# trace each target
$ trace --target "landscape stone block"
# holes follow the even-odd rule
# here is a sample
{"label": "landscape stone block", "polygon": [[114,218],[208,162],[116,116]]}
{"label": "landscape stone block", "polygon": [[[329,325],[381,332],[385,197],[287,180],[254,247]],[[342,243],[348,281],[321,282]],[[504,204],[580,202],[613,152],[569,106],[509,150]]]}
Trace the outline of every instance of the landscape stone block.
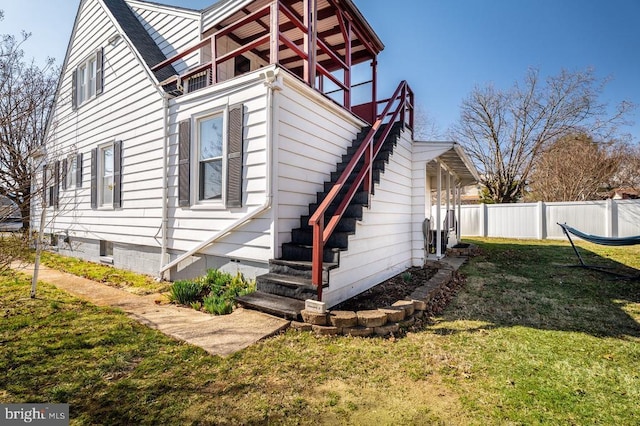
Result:
{"label": "landscape stone block", "polygon": [[365,327],[358,326],[354,327],[347,327],[343,328],[342,333],[345,335],[355,337],[366,337],[372,335],[374,331],[374,329],[370,327]]}
{"label": "landscape stone block", "polygon": [[389,335],[393,333],[397,333],[399,329],[399,325],[396,323],[390,323],[383,326],[377,327],[374,328],[374,333],[379,336],[385,336]]}
{"label": "landscape stone block", "polygon": [[294,330],[301,331],[311,331],[312,329],[312,325],[304,322],[295,321],[291,321],[290,327],[294,329]]}
{"label": "landscape stone block", "polygon": [[312,331],[318,335],[325,336],[334,336],[340,333],[341,329],[332,326],[312,325]]}
{"label": "landscape stone block", "polygon": [[422,300],[416,299],[410,298],[412,299],[407,299],[412,301],[414,306],[414,313],[415,315],[415,311],[422,311],[426,310],[427,306],[426,302]]}
{"label": "landscape stone block", "polygon": [[357,311],[358,325],[365,327],[378,327],[384,325],[387,321],[387,315],[379,310],[366,310],[362,311]]}
{"label": "landscape stone block", "polygon": [[414,309],[414,305],[412,301],[408,300],[399,300],[392,304],[393,307],[398,307],[404,309],[406,312],[406,316],[410,316],[413,315]]}
{"label": "landscape stone block", "polygon": [[334,326],[339,328],[350,327],[355,327],[358,323],[358,317],[354,311],[331,311],[329,314],[329,318],[330,324]]}
{"label": "landscape stone block", "polygon": [[322,326],[327,325],[327,313],[322,313],[310,312],[305,309],[301,311],[301,315],[304,321],[305,322],[314,325],[320,325]]}
{"label": "landscape stone block", "polygon": [[387,318],[387,321],[392,322],[396,322],[404,320],[406,316],[406,310],[400,307],[388,306],[390,307],[380,308],[378,310],[386,314]]}

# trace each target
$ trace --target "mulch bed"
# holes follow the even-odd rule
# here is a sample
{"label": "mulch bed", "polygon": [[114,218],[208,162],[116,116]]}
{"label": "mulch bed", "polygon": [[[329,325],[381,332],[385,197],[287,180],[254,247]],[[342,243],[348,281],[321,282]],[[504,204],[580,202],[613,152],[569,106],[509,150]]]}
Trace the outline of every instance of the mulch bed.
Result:
{"label": "mulch bed", "polygon": [[348,300],[341,303],[331,308],[331,310],[339,310],[356,311],[383,308],[390,305],[399,300],[403,300],[408,296],[417,288],[426,284],[429,279],[435,275],[438,269],[430,268],[413,267],[408,270],[385,281]]}

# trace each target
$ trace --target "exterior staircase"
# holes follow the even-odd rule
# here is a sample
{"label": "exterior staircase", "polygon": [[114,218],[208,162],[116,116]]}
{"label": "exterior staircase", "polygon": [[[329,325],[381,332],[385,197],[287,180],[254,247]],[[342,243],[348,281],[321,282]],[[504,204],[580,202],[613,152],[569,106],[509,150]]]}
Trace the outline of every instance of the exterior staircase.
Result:
{"label": "exterior staircase", "polygon": [[[282,245],[282,258],[270,260],[269,273],[256,277],[257,292],[237,298],[238,303],[243,307],[257,310],[289,319],[298,320],[307,299],[317,300],[317,288],[312,283],[311,277],[312,265],[312,246],[313,230],[309,223],[310,218],[347,166],[371,127],[364,127],[356,137],[331,176],[331,180],[324,183],[324,191],[317,193],[317,202],[309,205],[309,215],[300,217],[300,227],[292,230],[292,241]],[[339,222],[335,231],[325,245],[323,255],[323,288],[329,287],[329,271],[339,266],[341,252],[348,250],[349,236],[355,234],[357,221],[362,219],[364,209],[369,203],[369,194],[365,191],[359,191],[355,195]],[[373,163],[372,178],[374,184],[378,183],[400,136],[403,124],[398,122],[394,124]],[[336,210],[348,188],[346,184],[334,202],[326,213],[326,220]],[[346,182],[351,185],[363,163],[362,159]],[[383,125],[376,134],[375,139],[382,133]]]}

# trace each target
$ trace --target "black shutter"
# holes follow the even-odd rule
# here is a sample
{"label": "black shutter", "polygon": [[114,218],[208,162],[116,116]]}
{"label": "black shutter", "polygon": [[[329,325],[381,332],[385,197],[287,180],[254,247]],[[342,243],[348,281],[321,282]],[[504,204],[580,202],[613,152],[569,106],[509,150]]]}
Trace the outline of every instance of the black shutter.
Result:
{"label": "black shutter", "polygon": [[60,161],[56,161],[55,163],[54,170],[54,175],[53,198],[53,203],[55,208],[58,209],[59,207],[59,200],[60,178]]}
{"label": "black shutter", "polygon": [[47,170],[48,169],[46,164],[42,166],[42,174],[43,178],[42,189],[42,195],[44,202],[44,206],[48,208],[51,204],[51,198],[49,195],[48,187]]}
{"label": "black shutter", "polygon": [[226,207],[242,207],[242,168],[243,160],[242,156],[243,152],[243,108],[241,104],[230,108],[228,117],[227,154],[227,171],[226,194]]}
{"label": "black shutter", "polygon": [[77,166],[76,173],[76,187],[81,189],[82,185],[82,164],[83,154],[79,152],[76,156],[76,168]]}
{"label": "black shutter", "polygon": [[188,120],[184,120],[179,123],[178,147],[179,155],[178,162],[179,186],[178,190],[179,194],[179,207],[186,207],[190,206],[190,157],[191,135],[191,122],[189,118]]}
{"label": "black shutter", "polygon": [[122,193],[121,189],[122,183],[122,141],[114,141],[114,177],[113,200],[113,208],[122,208]]}
{"label": "black shutter", "polygon": [[101,47],[96,53],[96,86],[95,90],[96,96],[103,93],[103,77],[104,73],[103,70],[103,50]]}
{"label": "black shutter", "polygon": [[65,190],[67,189],[67,182],[68,166],[68,162],[67,158],[62,160],[61,179],[62,189]]}
{"label": "black shutter", "polygon": [[72,108],[74,111],[77,107],[77,70],[72,71],[72,91],[71,95],[72,103]]}
{"label": "black shutter", "polygon": [[97,209],[97,178],[98,149],[99,148],[95,148],[91,150],[91,192],[90,196],[91,202],[91,209]]}

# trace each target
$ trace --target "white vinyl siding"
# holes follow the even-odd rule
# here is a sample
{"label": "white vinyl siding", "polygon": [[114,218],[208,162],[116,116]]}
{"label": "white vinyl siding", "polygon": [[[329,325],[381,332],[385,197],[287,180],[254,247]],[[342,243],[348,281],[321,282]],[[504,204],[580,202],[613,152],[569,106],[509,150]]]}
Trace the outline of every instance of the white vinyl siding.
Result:
{"label": "white vinyl siding", "polygon": [[[153,39],[166,57],[171,57],[200,40],[200,14],[194,11],[182,10],[167,7],[157,4],[152,4],[134,1],[129,2],[136,16]],[[200,60],[199,52],[195,52],[173,64],[174,68],[178,73],[182,73],[189,68],[199,64]]]}
{"label": "white vinyl siding", "polygon": [[[48,229],[68,232],[71,239],[80,238],[111,241],[115,244],[134,244],[159,248],[158,230],[161,225],[162,176],[163,172],[162,156],[163,130],[163,101],[140,61],[134,54],[127,43],[111,45],[107,41],[118,32],[99,1],[81,2],[73,39],[70,43],[59,93],[71,93],[72,74],[87,57],[87,53],[103,47],[105,62],[104,82],[105,92],[93,102],[89,102],[74,111],[71,104],[64,95],[58,98],[53,110],[51,122],[55,123],[55,139],[61,152],[67,154],[73,152],[84,154],[85,167],[81,168],[84,185],[74,190],[61,193],[60,208],[56,214],[55,222],[49,221]],[[120,139],[127,148],[123,150],[122,209],[91,209],[90,164],[91,150]]]}
{"label": "white vinyl siding", "polygon": [[417,267],[422,264],[423,259],[413,259],[413,246],[422,242],[421,236],[416,243],[413,231],[413,220],[412,216],[414,199],[412,185],[412,142],[409,130],[403,132],[380,178],[380,183],[375,185],[375,192],[370,199],[370,206],[363,209],[363,218],[358,223],[355,234],[349,237],[349,246],[347,251],[341,252],[339,268],[330,271],[330,286],[324,294],[323,299],[328,305],[332,305],[355,295],[407,269],[415,262]]}
{"label": "white vinyl siding", "polygon": [[284,79],[285,85],[284,90],[278,92],[278,115],[279,119],[277,180],[278,198],[277,250],[280,250],[282,244],[291,241],[291,230],[300,227],[300,217],[308,214],[308,205],[317,201],[316,192],[322,192],[324,182],[330,180],[330,176],[360,130],[364,123],[318,93],[313,91],[296,79],[291,77]]}
{"label": "white vinyl siding", "polygon": [[[191,248],[264,205],[266,200],[267,170],[266,160],[267,134],[266,88],[256,72],[233,80],[173,99],[170,103],[169,128],[169,216],[173,218],[170,231],[169,248],[175,256]],[[242,124],[243,142],[242,192],[243,200],[241,207],[225,207],[224,203],[197,203],[197,199],[190,206],[180,207],[178,202],[179,188],[178,159],[178,134],[181,121],[190,120],[192,124],[192,139],[196,137],[199,121],[223,111],[226,118],[231,107],[240,105],[244,111]],[[267,211],[262,215],[247,223],[202,251],[202,253],[230,258],[249,259],[266,263],[272,257],[271,242],[271,212]],[[193,182],[194,169],[198,163],[191,161],[192,188],[198,189],[197,182]],[[191,159],[196,158],[192,143]],[[216,158],[219,152],[213,152],[211,158]]]}

